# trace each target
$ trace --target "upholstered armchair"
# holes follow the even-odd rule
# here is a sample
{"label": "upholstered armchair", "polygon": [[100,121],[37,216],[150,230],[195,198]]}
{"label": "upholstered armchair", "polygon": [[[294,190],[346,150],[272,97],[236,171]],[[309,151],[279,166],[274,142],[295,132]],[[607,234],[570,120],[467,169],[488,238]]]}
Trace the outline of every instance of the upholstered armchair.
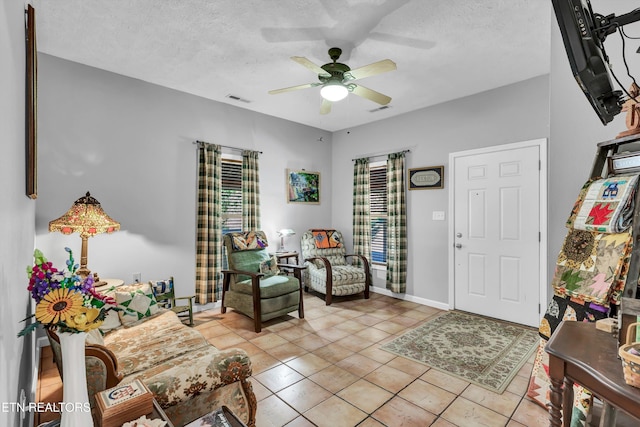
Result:
{"label": "upholstered armchair", "polygon": [[[260,332],[263,322],[289,313],[296,310],[300,318],[304,318],[301,271],[306,267],[286,264],[278,264],[275,255],[270,255],[267,250],[268,244],[265,234],[261,231],[226,233],[223,238],[223,244],[226,251],[228,269],[223,270],[222,313],[225,313],[227,308],[232,308],[254,319],[255,332]],[[293,273],[292,275],[282,273],[281,268]]]}
{"label": "upholstered armchair", "polygon": [[[343,241],[342,233],[337,230],[308,230],[301,236],[301,248],[304,261],[307,268],[304,272],[304,282],[305,290],[312,289],[325,295],[326,305],[331,305],[333,296],[339,296],[363,293],[365,299],[369,299],[369,288],[371,284],[370,266],[366,256],[357,254],[347,254]],[[359,259],[362,266],[353,265],[346,261],[355,259]]]}

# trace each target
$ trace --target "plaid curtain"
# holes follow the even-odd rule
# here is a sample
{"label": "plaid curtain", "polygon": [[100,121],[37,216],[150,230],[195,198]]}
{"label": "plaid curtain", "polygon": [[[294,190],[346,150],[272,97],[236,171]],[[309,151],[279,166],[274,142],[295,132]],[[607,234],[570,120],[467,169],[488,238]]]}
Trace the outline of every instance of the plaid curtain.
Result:
{"label": "plaid curtain", "polygon": [[199,142],[198,155],[198,178],[196,263],[196,303],[201,304],[218,301],[221,286],[221,255],[222,251],[220,210],[221,186],[221,146]]}
{"label": "plaid curtain", "polygon": [[370,178],[369,161],[367,158],[355,159],[353,185],[353,249],[355,254],[361,254],[367,257],[370,262],[371,258],[371,233],[370,210]]}
{"label": "plaid curtain", "polygon": [[260,229],[260,212],[259,189],[259,175],[258,158],[259,152],[255,151],[245,150],[242,153],[243,160],[242,165],[242,224],[243,230],[251,231]]}
{"label": "plaid curtain", "polygon": [[404,152],[388,154],[387,163],[387,210],[388,226],[387,249],[388,253],[387,258],[386,288],[396,293],[404,293],[406,289],[407,253],[406,210],[404,183]]}

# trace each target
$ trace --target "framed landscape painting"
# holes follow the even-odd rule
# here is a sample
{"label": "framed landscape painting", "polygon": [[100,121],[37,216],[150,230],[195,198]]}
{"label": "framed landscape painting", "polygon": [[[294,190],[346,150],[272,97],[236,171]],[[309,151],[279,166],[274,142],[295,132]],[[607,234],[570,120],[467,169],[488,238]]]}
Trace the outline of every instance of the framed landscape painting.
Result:
{"label": "framed landscape painting", "polygon": [[303,170],[291,170],[287,169],[286,185],[287,203],[295,203],[320,204],[320,172],[311,172]]}

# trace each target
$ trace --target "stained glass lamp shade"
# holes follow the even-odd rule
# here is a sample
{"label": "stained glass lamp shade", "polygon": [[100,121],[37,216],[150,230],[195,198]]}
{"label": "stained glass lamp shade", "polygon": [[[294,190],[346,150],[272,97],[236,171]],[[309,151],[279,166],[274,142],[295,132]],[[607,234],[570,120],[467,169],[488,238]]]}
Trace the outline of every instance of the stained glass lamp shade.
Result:
{"label": "stained glass lamp shade", "polygon": [[92,274],[87,267],[87,256],[88,238],[97,234],[104,233],[111,233],[120,229],[120,224],[107,215],[103,210],[99,202],[87,192],[85,196],[78,199],[66,213],[59,218],[54,220],[49,223],[49,232],[58,231],[65,234],[79,233],[82,240],[80,267],[76,273],[84,277]]}

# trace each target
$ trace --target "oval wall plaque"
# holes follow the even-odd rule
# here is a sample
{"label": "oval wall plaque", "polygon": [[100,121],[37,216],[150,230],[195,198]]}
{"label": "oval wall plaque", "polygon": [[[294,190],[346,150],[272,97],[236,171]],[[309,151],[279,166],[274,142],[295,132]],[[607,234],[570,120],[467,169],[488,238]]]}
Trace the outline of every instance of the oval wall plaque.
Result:
{"label": "oval wall plaque", "polygon": [[415,173],[411,176],[411,181],[413,185],[418,186],[433,186],[440,182],[441,177],[436,171],[432,170],[427,170],[425,171],[419,171]]}

